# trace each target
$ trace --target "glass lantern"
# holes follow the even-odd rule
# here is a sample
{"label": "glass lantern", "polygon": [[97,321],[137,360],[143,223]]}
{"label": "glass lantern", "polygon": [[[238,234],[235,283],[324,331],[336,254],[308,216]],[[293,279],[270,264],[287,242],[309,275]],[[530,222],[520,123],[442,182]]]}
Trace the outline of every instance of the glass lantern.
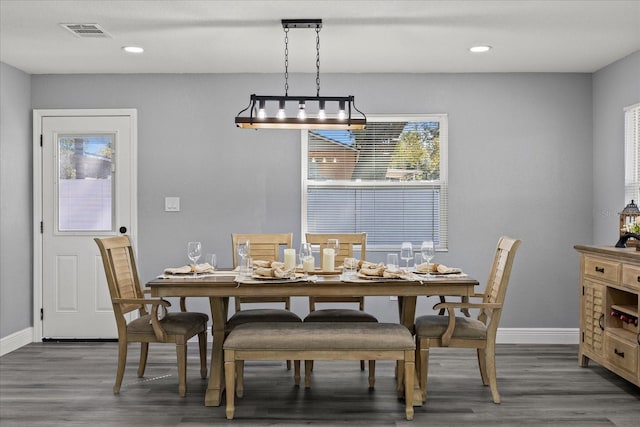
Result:
{"label": "glass lantern", "polygon": [[[633,229],[634,226],[639,225],[640,227],[640,210],[632,199],[631,202],[619,213],[620,219],[620,236],[622,236],[628,232],[633,232],[639,235],[638,231]],[[639,241],[630,237],[627,242],[627,246],[639,246]]]}

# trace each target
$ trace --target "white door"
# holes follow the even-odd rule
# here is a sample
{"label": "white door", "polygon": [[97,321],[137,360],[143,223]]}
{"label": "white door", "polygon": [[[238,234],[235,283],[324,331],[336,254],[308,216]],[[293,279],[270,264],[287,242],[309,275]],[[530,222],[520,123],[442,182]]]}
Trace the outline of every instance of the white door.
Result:
{"label": "white door", "polygon": [[41,228],[42,338],[116,338],[117,331],[102,263],[94,237],[128,234],[135,240],[136,167],[135,162],[135,115],[127,114],[119,116],[68,115],[41,115],[41,170],[42,221]]}

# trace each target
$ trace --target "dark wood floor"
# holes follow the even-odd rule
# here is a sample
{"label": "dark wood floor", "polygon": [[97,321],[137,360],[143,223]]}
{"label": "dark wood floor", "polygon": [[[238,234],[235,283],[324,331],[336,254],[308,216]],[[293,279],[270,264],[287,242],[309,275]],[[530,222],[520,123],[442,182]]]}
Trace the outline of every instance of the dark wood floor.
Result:
{"label": "dark wood floor", "polygon": [[120,395],[112,395],[117,348],[115,343],[39,343],[26,346],[0,358],[0,423],[2,427],[19,426],[210,426],[214,425],[253,426],[386,426],[409,425],[448,426],[459,425],[482,426],[640,426],[640,389],[593,363],[585,370],[577,364],[577,345],[499,345],[497,354],[498,378],[503,404],[493,405],[489,389],[481,385],[473,350],[434,349],[431,358],[428,402],[416,410],[414,422],[405,422],[403,403],[397,400],[394,388],[393,362],[378,362],[376,390],[368,391],[366,372],[361,372],[356,362],[316,362],[312,389],[294,388],[291,374],[278,362],[247,362],[244,397],[236,401],[236,418],[230,422],[225,419],[224,407],[203,407],[203,399],[206,381],[199,379],[196,344],[189,346],[188,393],[185,399],[177,395],[175,351],[171,345],[152,345],[145,379],[136,377],[138,346],[130,348],[129,361]]}

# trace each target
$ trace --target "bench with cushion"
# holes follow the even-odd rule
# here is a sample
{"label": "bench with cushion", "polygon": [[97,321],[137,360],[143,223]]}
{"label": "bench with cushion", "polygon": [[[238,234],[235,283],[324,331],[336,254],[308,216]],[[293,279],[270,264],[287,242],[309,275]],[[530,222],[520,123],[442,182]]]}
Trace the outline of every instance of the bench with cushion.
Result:
{"label": "bench with cushion", "polygon": [[[237,362],[247,360],[394,360],[400,361],[398,373],[398,393],[400,397],[404,391],[406,420],[413,420],[413,401],[415,344],[412,336],[407,328],[399,324],[351,322],[312,322],[308,323],[250,323],[237,326],[230,332],[223,345],[227,400],[226,417],[232,420],[235,410],[236,381],[239,388],[242,388],[242,372],[236,369]],[[309,385],[310,378],[305,375],[305,386]],[[295,385],[299,385],[298,377]],[[237,396],[242,395],[241,389]]]}

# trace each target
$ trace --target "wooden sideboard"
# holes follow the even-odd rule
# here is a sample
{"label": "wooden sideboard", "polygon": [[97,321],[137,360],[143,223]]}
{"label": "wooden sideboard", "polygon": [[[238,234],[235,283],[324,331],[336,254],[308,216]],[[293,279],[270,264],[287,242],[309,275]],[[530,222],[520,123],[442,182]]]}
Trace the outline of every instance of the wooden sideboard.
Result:
{"label": "wooden sideboard", "polygon": [[640,313],[640,252],[633,248],[625,248],[586,246],[577,245],[573,247],[580,253],[580,332],[579,361],[581,366],[587,367],[590,359],[596,362],[640,387],[640,328],[637,323]]}

